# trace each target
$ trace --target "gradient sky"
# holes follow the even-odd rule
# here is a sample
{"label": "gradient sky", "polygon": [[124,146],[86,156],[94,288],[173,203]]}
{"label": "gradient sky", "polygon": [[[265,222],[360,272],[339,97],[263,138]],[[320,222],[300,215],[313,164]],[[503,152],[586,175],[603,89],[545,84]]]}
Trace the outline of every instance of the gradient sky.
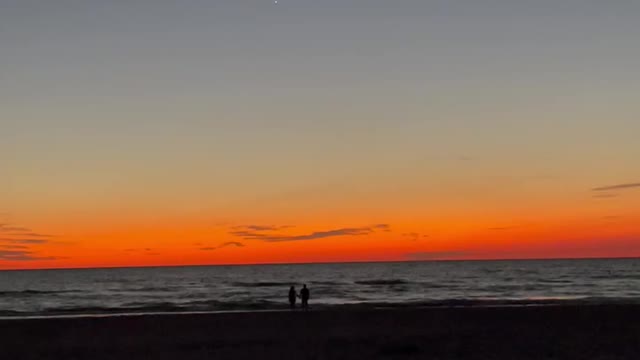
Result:
{"label": "gradient sky", "polygon": [[453,0],[278,0],[135,0],[130,1],[66,0],[0,0],[0,268],[21,268],[338,261],[640,256],[640,2],[633,0]]}

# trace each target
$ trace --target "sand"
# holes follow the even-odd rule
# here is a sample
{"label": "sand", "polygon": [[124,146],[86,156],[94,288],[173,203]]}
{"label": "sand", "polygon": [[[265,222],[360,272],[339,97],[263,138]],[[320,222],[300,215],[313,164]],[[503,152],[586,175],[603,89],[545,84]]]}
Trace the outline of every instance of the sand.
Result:
{"label": "sand", "polygon": [[203,359],[511,359],[640,359],[640,306],[628,305],[501,307],[489,308],[437,308],[373,310],[340,309],[304,312],[267,312],[190,315],[157,315],[0,321],[0,358],[9,360],[30,359],[175,359],[180,360]]}

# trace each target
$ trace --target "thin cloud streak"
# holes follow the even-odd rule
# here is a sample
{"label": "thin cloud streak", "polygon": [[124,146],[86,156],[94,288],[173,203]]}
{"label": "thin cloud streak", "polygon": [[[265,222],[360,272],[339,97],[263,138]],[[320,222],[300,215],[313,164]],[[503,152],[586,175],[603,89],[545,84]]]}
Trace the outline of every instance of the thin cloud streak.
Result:
{"label": "thin cloud streak", "polygon": [[629,189],[640,188],[640,183],[629,183],[625,184],[620,184],[608,186],[598,187],[592,189],[592,191],[598,192],[602,191],[623,190]]}
{"label": "thin cloud streak", "polygon": [[38,233],[29,228],[18,226],[10,225],[12,224],[2,223],[0,226],[0,233],[4,236],[14,237],[31,238],[50,238],[54,237],[53,235],[45,234]]}
{"label": "thin cloud streak", "polygon": [[404,237],[409,239],[407,240],[413,241],[417,241],[424,238],[428,238],[429,236],[429,235],[417,233],[415,232],[411,232],[409,233],[405,233],[401,235]]}
{"label": "thin cloud streak", "polygon": [[306,234],[296,235],[269,234],[262,231],[254,231],[246,227],[235,227],[236,230],[230,232],[230,234],[247,240],[258,240],[266,242],[279,242],[302,241],[316,240],[333,237],[348,236],[356,236],[367,235],[379,231],[385,232],[390,231],[390,226],[387,224],[378,224],[365,227],[343,228],[320,231],[316,231]]}
{"label": "thin cloud streak", "polygon": [[24,227],[6,223],[0,224],[0,261],[26,261],[49,260],[57,260],[63,258],[50,256],[39,256],[37,250],[40,245],[49,244],[63,244],[53,240],[54,236],[45,234],[36,233],[31,229]]}
{"label": "thin cloud streak", "polygon": [[229,241],[231,242],[226,242],[218,246],[212,247],[204,247],[200,248],[200,250],[205,251],[211,251],[216,250],[227,247],[245,247],[244,243],[233,241]]}
{"label": "thin cloud streak", "polygon": [[11,226],[7,224],[0,224],[0,232],[17,232],[21,233],[26,232],[31,232],[31,229],[20,227]]}
{"label": "thin cloud streak", "polygon": [[152,248],[127,248],[129,249],[125,249],[122,251],[131,252],[145,252],[147,253],[153,251],[155,250]]}
{"label": "thin cloud streak", "polygon": [[23,232],[25,233],[20,233],[12,234],[12,236],[35,237],[50,238],[55,237],[54,235],[43,234],[31,232]]}
{"label": "thin cloud streak", "polygon": [[592,196],[595,198],[603,199],[614,198],[618,197],[618,195],[617,194],[605,193],[597,193]]}
{"label": "thin cloud streak", "polygon": [[245,247],[245,245],[243,243],[232,241],[224,243],[218,247],[227,247],[231,246],[238,247]]}
{"label": "thin cloud streak", "polygon": [[238,230],[253,231],[277,231],[283,229],[289,228],[293,226],[289,226],[285,225],[284,226],[262,225],[242,225],[238,226],[234,226],[233,228]]}
{"label": "thin cloud streak", "polygon": [[5,249],[28,249],[29,247],[25,245],[18,245],[6,244],[2,244],[1,246],[0,244],[0,248]]}
{"label": "thin cloud streak", "polygon": [[49,240],[41,239],[11,239],[3,238],[5,239],[0,239],[0,243],[1,242],[16,244],[33,244],[31,245],[38,244],[44,244],[49,242]]}
{"label": "thin cloud streak", "polygon": [[55,260],[59,258],[53,257],[44,257],[33,255],[33,252],[24,250],[0,250],[0,260],[9,261],[25,261],[48,260]]}

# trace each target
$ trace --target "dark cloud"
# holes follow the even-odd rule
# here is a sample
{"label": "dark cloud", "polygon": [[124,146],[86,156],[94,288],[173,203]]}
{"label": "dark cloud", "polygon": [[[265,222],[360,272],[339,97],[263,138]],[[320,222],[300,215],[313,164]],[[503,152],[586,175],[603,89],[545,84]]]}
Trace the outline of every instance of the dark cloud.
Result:
{"label": "dark cloud", "polygon": [[226,247],[230,246],[237,247],[242,247],[246,246],[244,244],[240,242],[230,241],[231,242],[226,242],[219,246],[222,247]]}
{"label": "dark cloud", "polygon": [[31,237],[32,237],[51,238],[55,236],[51,235],[43,234],[32,232],[23,232],[21,233],[15,233],[10,235],[14,236]]}
{"label": "dark cloud", "polygon": [[226,242],[218,246],[212,247],[204,247],[200,248],[200,250],[205,251],[211,251],[227,247],[245,247],[244,243],[233,241],[229,241],[231,242]]}
{"label": "dark cloud", "polygon": [[24,261],[47,260],[55,260],[59,258],[53,257],[43,257],[35,255],[31,251],[23,250],[0,250],[0,260],[9,261]]}
{"label": "dark cloud", "polygon": [[389,231],[389,225],[383,224],[377,224],[371,226],[352,228],[344,228],[321,231],[315,231],[309,234],[293,235],[268,234],[263,232],[243,231],[237,231],[230,233],[246,240],[259,240],[269,242],[302,241],[323,239],[332,237],[343,236],[354,236],[367,235],[379,231]]}
{"label": "dark cloud", "polygon": [[599,192],[603,191],[624,190],[629,189],[640,188],[640,183],[629,183],[625,184],[620,184],[607,186],[597,187],[592,189],[592,191]]}
{"label": "dark cloud", "polygon": [[0,245],[0,248],[5,249],[28,249],[28,247],[29,246],[23,245],[4,244]]}
{"label": "dark cloud", "polygon": [[379,231],[390,232],[390,226],[386,224],[376,224],[368,227],[346,228],[333,229],[324,231],[317,231],[306,234],[296,235],[286,235],[269,233],[273,231],[274,227],[270,227],[270,230],[257,231],[249,229],[246,227],[240,228],[236,227],[230,234],[248,240],[259,240],[267,242],[307,241],[340,236],[352,236],[367,235]]}
{"label": "dark cloud", "polygon": [[261,239],[265,236],[268,236],[263,233],[246,230],[235,230],[228,233],[232,234],[231,235],[242,238],[248,240],[254,240]]}
{"label": "dark cloud", "polygon": [[377,224],[370,227],[373,229],[386,232],[390,232],[391,230],[391,229],[390,225],[386,224]]}
{"label": "dark cloud", "polygon": [[49,240],[41,239],[21,239],[7,238],[3,238],[5,239],[0,239],[0,242],[16,244],[29,244],[33,245],[38,244],[44,244],[49,242]]}
{"label": "dark cloud", "polygon": [[292,227],[290,226],[283,226],[263,225],[242,225],[238,226],[236,226],[233,228],[240,231],[244,230],[245,231],[276,231]]}
{"label": "dark cloud", "polygon": [[469,255],[469,252],[461,251],[435,251],[431,252],[425,251],[427,252],[415,252],[406,254],[405,257],[410,260],[435,260],[455,258]]}
{"label": "dark cloud", "polygon": [[4,224],[0,224],[0,232],[5,236],[17,237],[30,238],[50,238],[55,236],[35,232],[31,229],[24,227],[3,223]]}
{"label": "dark cloud", "polygon": [[20,227],[11,226],[7,224],[0,224],[0,232],[17,232],[22,233],[27,232],[31,232],[31,229]]}
{"label": "dark cloud", "polygon": [[35,250],[40,245],[49,243],[53,243],[51,235],[39,234],[28,228],[5,223],[0,224],[0,261],[22,261],[45,260],[55,260],[61,258],[53,257],[39,256]]}
{"label": "dark cloud", "polygon": [[240,225],[238,226],[234,226],[230,232],[230,234],[239,237],[247,239],[261,239],[264,235],[265,232],[272,232],[292,227],[290,226],[285,226],[263,225]]}

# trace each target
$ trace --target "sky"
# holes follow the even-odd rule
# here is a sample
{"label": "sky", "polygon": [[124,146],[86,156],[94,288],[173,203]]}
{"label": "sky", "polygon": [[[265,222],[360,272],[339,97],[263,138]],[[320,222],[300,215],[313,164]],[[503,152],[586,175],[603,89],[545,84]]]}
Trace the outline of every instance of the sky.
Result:
{"label": "sky", "polygon": [[264,0],[58,0],[0,0],[0,269],[356,261],[610,257],[640,257],[640,101],[640,36],[640,2],[633,0],[541,0],[537,1],[479,0]]}

